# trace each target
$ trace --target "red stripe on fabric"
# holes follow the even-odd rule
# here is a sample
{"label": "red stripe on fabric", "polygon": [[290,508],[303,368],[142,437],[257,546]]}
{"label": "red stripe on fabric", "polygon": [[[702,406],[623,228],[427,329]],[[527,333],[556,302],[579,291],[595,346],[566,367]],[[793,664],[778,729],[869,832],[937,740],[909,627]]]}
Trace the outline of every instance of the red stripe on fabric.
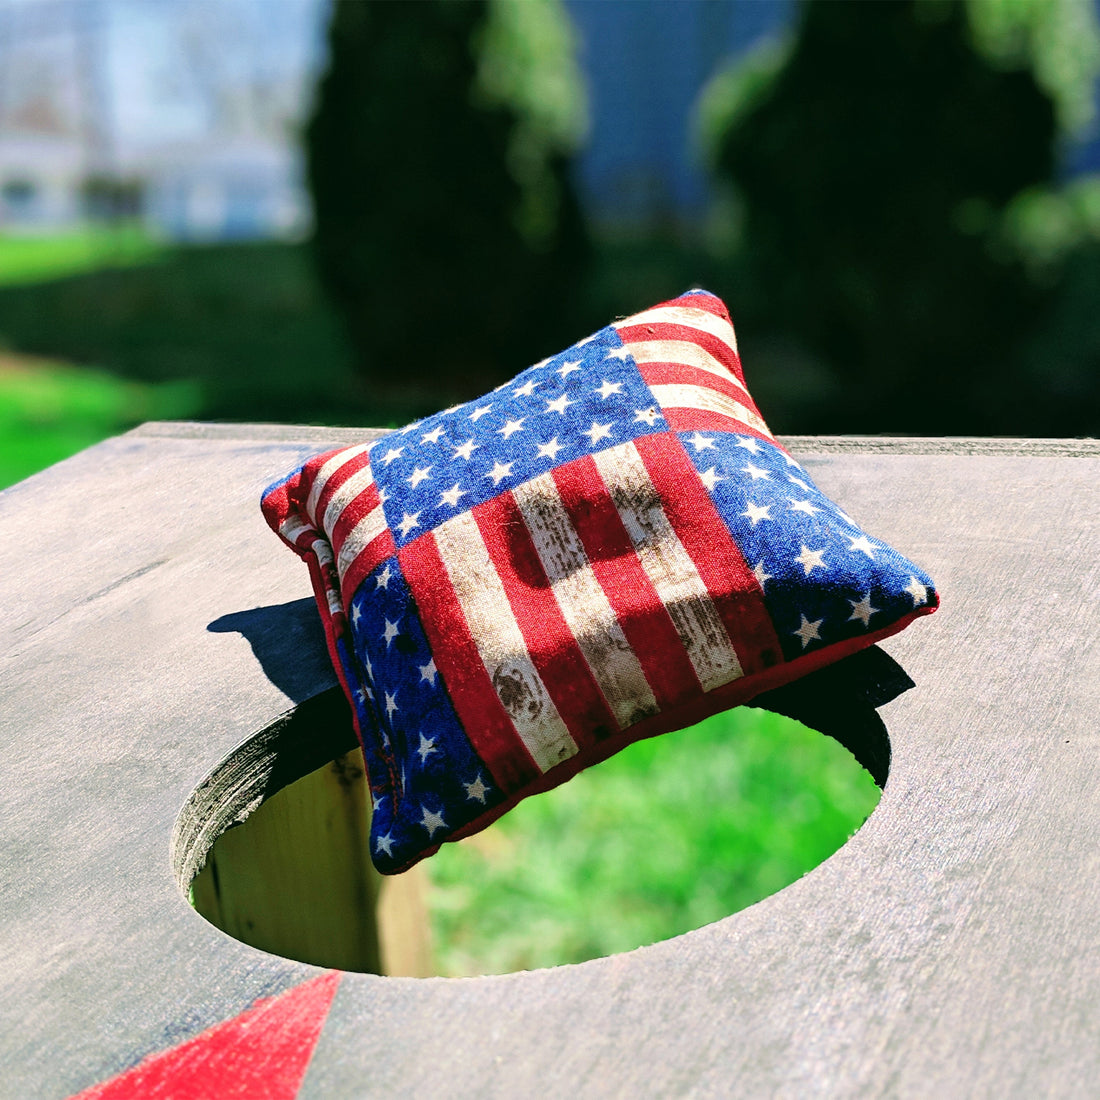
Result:
{"label": "red stripe on fabric", "polygon": [[377,484],[373,484],[358,495],[344,508],[331,533],[331,541],[334,552],[338,554],[349,533],[362,518],[380,504],[380,494]]}
{"label": "red stripe on fabric", "polygon": [[662,498],[664,510],[672,526],[703,580],[734,646],[745,675],[750,676],[783,661],[782,650],[766,607],[760,586],[714,505],[683,445],[673,435],[659,434],[639,438],[635,444],[652,481]]}
{"label": "red stripe on fabric", "polygon": [[297,505],[300,512],[305,516],[305,504],[315,481],[322,467],[345,448],[338,448],[314,456],[304,464],[298,476],[296,488],[293,495],[293,499]]}
{"label": "red stripe on fabric", "polygon": [[709,293],[701,294],[688,294],[661,304],[686,308],[698,308],[721,318],[729,322],[731,317],[725,304],[719,297]]}
{"label": "red stripe on fabric", "polygon": [[299,472],[265,494],[261,501],[261,511],[267,523],[283,542],[297,552],[299,548],[290,540],[285,537],[280,530],[282,523],[290,516],[301,518],[295,501],[301,476]]}
{"label": "red stripe on fabric", "polygon": [[345,573],[342,585],[340,589],[344,606],[349,609],[351,600],[359,586],[370,573],[385,560],[396,553],[396,546],[391,532],[387,529],[366,545]]}
{"label": "red stripe on fabric", "polygon": [[270,1100],[292,1100],[297,1095],[343,974],[334,971],[299,985],[278,996],[257,1001],[253,1007],[175,1047],[153,1055],[118,1076],[80,1092],[70,1100],[138,1100],[260,1096]]}
{"label": "red stripe on fabric", "polygon": [[703,691],[670,616],[659,595],[641,565],[628,534],[591,457],[584,457],[555,469],[553,476],[562,500],[592,566],[595,575],[619,621],[628,643],[637,657],[662,712]]}
{"label": "red stripe on fabric", "polygon": [[532,660],[561,717],[579,749],[620,729],[560,608],[520,510],[510,492],[473,508],[472,512],[502,584]]}
{"label": "red stripe on fabric", "polygon": [[660,322],[618,327],[620,338],[629,349],[630,343],[660,341],[687,342],[696,344],[725,366],[739,379],[743,380],[739,357],[729,344],[712,334],[693,327],[686,323]]}
{"label": "red stripe on fabric", "polygon": [[415,600],[436,665],[472,745],[487,767],[498,787],[508,794],[537,779],[542,773],[520,739],[491,682],[443,563],[432,533],[426,534],[398,550],[399,563]]}
{"label": "red stripe on fabric", "polygon": [[708,371],[690,365],[677,363],[646,363],[637,365],[644,381],[649,385],[660,385],[679,384],[703,387],[727,396],[764,420],[752,399],[747,392],[736,384]]}
{"label": "red stripe on fabric", "polygon": [[723,414],[709,411],[680,407],[662,407],[662,415],[672,432],[691,431],[717,431],[752,436],[785,451],[776,441],[741,421]]}
{"label": "red stripe on fabric", "polygon": [[371,465],[368,452],[364,452],[348,460],[330,475],[318,497],[316,508],[316,521],[320,523],[332,497],[350,478]]}

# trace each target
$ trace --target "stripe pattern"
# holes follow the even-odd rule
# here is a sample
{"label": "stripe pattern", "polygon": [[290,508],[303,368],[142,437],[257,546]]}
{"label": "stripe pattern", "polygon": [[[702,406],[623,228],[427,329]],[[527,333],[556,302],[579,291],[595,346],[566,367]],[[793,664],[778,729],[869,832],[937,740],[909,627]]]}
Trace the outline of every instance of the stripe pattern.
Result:
{"label": "stripe pattern", "polygon": [[698,293],[646,311],[615,326],[617,333],[639,369],[667,423],[677,431],[712,430],[745,432],[771,441],[775,440],[745,386],[734,331],[722,302],[712,296]]}
{"label": "stripe pattern", "polygon": [[866,538],[774,440],[748,392],[725,306],[710,294],[694,292],[613,325],[520,375],[484,398],[420,421],[373,443],[318,455],[266,493],[262,504],[270,526],[308,562],[334,660],[354,711],[373,790],[372,857],[381,871],[400,871],[445,840],[482,827],[519,797],[555,783],[635,738],[675,727],[783,681],[786,667],[865,638],[936,604],[930,579],[891,550]]}

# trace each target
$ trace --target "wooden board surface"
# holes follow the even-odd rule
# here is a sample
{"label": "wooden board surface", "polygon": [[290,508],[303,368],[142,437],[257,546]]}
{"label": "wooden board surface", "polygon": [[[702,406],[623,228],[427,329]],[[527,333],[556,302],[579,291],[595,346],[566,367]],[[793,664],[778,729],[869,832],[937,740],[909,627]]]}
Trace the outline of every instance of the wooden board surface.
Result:
{"label": "wooden board surface", "polygon": [[[798,440],[790,444],[821,486],[872,533],[916,558],[939,582],[944,608],[884,645],[917,685],[881,710],[893,746],[890,776],[880,806],[853,840],[812,874],[746,911],[668,943],[575,967],[459,981],[343,975],[298,1095],[690,1095],[1093,1096],[1100,1080],[1100,665],[1095,638],[1100,617],[1100,445],[1082,442]],[[243,741],[334,682],[309,604],[306,573],[261,523],[257,500],[263,486],[315,451],[364,436],[356,430],[153,424],[91,449],[0,494],[0,669],[0,790],[0,1096],[61,1098],[93,1086],[323,972],[239,944],[196,915],[178,888],[171,853],[178,815],[201,782]]]}

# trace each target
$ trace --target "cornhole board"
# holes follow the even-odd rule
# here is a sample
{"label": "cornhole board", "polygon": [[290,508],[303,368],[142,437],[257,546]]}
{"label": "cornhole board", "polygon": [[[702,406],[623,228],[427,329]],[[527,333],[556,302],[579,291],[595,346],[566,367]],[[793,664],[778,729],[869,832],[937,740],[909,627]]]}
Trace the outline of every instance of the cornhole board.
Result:
{"label": "cornhole board", "polygon": [[262,487],[311,453],[365,437],[360,430],[152,423],[80,454],[1,493],[0,873],[0,1095],[13,1097],[358,1096],[1095,1095],[1100,1079],[1100,664],[1100,445],[1089,441],[786,439],[823,489],[871,531],[921,562],[941,586],[943,609],[883,645],[916,684],[881,710],[893,751],[881,805],[851,841],[811,874],[748,910],[671,941],[578,966],[466,980],[390,978],[317,969],[248,947],[220,932],[191,909],[179,885],[182,812],[207,775],[279,716],[335,686],[311,606],[306,572],[264,526],[256,506]]}

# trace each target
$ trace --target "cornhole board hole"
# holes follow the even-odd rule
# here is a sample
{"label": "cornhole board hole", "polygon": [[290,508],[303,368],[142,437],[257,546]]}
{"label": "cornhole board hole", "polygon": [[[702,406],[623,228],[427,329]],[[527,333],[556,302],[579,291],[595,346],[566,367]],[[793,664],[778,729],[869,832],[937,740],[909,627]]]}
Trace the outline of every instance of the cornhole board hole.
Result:
{"label": "cornhole board hole", "polygon": [[306,572],[272,537],[256,509],[261,488],[313,452],[363,438],[363,431],[284,427],[151,424],[92,448],[0,494],[2,643],[0,869],[0,1094],[13,1097],[350,1096],[1094,1095],[1100,1073],[1100,738],[1100,659],[1095,641],[1100,617],[1100,446],[1093,442],[785,439],[822,488],[872,531],[921,563],[938,580],[944,607],[932,618],[882,644],[916,685],[880,710],[892,747],[889,778],[879,807],[847,846],[801,880],[747,910],[680,938],[579,966],[466,980],[387,977],[295,962],[230,938],[194,911],[182,887],[231,817],[347,751],[347,728],[295,739],[278,720],[335,687],[312,613]]}

